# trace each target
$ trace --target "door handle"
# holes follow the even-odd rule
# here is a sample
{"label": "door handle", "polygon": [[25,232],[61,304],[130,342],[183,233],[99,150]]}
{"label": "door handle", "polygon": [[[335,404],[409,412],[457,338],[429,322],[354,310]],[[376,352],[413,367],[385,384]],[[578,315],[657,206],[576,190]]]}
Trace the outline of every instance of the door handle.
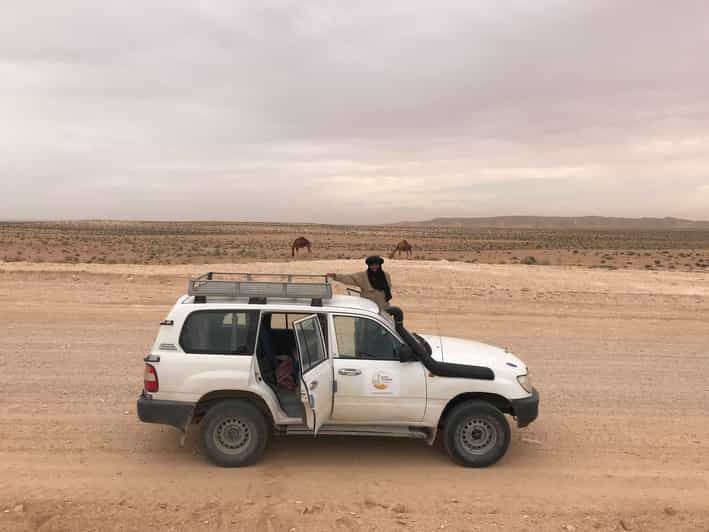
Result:
{"label": "door handle", "polygon": [[361,375],[361,370],[352,368],[344,368],[338,370],[338,374],[345,376],[354,376]]}
{"label": "door handle", "polygon": [[319,381],[315,380],[311,382],[310,381],[309,388],[311,391],[316,389],[317,388],[319,383],[317,382]]}

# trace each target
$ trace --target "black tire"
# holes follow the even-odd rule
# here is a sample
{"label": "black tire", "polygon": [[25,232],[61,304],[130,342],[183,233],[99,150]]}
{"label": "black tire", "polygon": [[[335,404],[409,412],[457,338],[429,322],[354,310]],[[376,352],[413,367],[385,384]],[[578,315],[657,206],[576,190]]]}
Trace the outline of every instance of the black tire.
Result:
{"label": "black tire", "polygon": [[510,430],[509,425],[503,413],[491,404],[483,401],[468,401],[455,407],[446,418],[443,430],[443,444],[446,451],[454,462],[467,467],[485,467],[496,463],[507,451],[510,441]]}
{"label": "black tire", "polygon": [[264,453],[269,436],[268,423],[262,412],[255,406],[247,401],[234,399],[221,402],[210,408],[200,422],[200,445],[203,452],[213,464],[223,467],[239,467],[246,466],[256,463]]}

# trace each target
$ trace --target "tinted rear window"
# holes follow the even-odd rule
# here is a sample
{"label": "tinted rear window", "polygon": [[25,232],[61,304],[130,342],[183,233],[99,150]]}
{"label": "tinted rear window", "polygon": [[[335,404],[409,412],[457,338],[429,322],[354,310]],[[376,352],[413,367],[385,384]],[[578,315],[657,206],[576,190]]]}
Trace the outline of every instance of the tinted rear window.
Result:
{"label": "tinted rear window", "polygon": [[259,317],[259,311],[233,311],[205,310],[191,313],[187,318],[183,327],[180,338],[180,345],[185,352],[199,354],[224,354],[247,355],[253,354]]}

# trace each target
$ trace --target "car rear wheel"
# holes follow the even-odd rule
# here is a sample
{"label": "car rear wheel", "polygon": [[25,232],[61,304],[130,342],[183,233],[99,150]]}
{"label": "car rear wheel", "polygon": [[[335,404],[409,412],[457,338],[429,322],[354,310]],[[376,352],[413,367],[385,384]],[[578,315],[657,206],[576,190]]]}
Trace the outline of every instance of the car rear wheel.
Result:
{"label": "car rear wheel", "polygon": [[251,403],[241,400],[226,400],[210,408],[200,422],[200,438],[201,448],[210,461],[219,466],[226,467],[238,467],[250,465],[258,461],[264,453],[268,438],[268,424],[260,410]]}
{"label": "car rear wheel", "polygon": [[506,453],[510,440],[510,429],[503,413],[491,404],[481,401],[469,401],[456,406],[447,418],[443,430],[443,443],[446,451],[452,460],[467,467],[484,467],[494,464]]}

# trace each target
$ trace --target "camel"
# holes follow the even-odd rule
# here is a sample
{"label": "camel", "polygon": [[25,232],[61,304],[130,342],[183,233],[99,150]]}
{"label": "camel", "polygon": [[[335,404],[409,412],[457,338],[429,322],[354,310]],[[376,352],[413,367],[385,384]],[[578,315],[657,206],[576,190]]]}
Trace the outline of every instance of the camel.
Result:
{"label": "camel", "polygon": [[400,256],[404,251],[409,259],[412,255],[412,246],[406,239],[402,239],[396,246],[394,250],[390,254],[389,258],[393,259],[396,253],[398,252]]}
{"label": "camel", "polygon": [[302,248],[307,248],[309,254],[311,251],[311,244],[309,240],[304,237],[298,237],[293,241],[292,246],[292,256],[295,257],[298,250]]}

